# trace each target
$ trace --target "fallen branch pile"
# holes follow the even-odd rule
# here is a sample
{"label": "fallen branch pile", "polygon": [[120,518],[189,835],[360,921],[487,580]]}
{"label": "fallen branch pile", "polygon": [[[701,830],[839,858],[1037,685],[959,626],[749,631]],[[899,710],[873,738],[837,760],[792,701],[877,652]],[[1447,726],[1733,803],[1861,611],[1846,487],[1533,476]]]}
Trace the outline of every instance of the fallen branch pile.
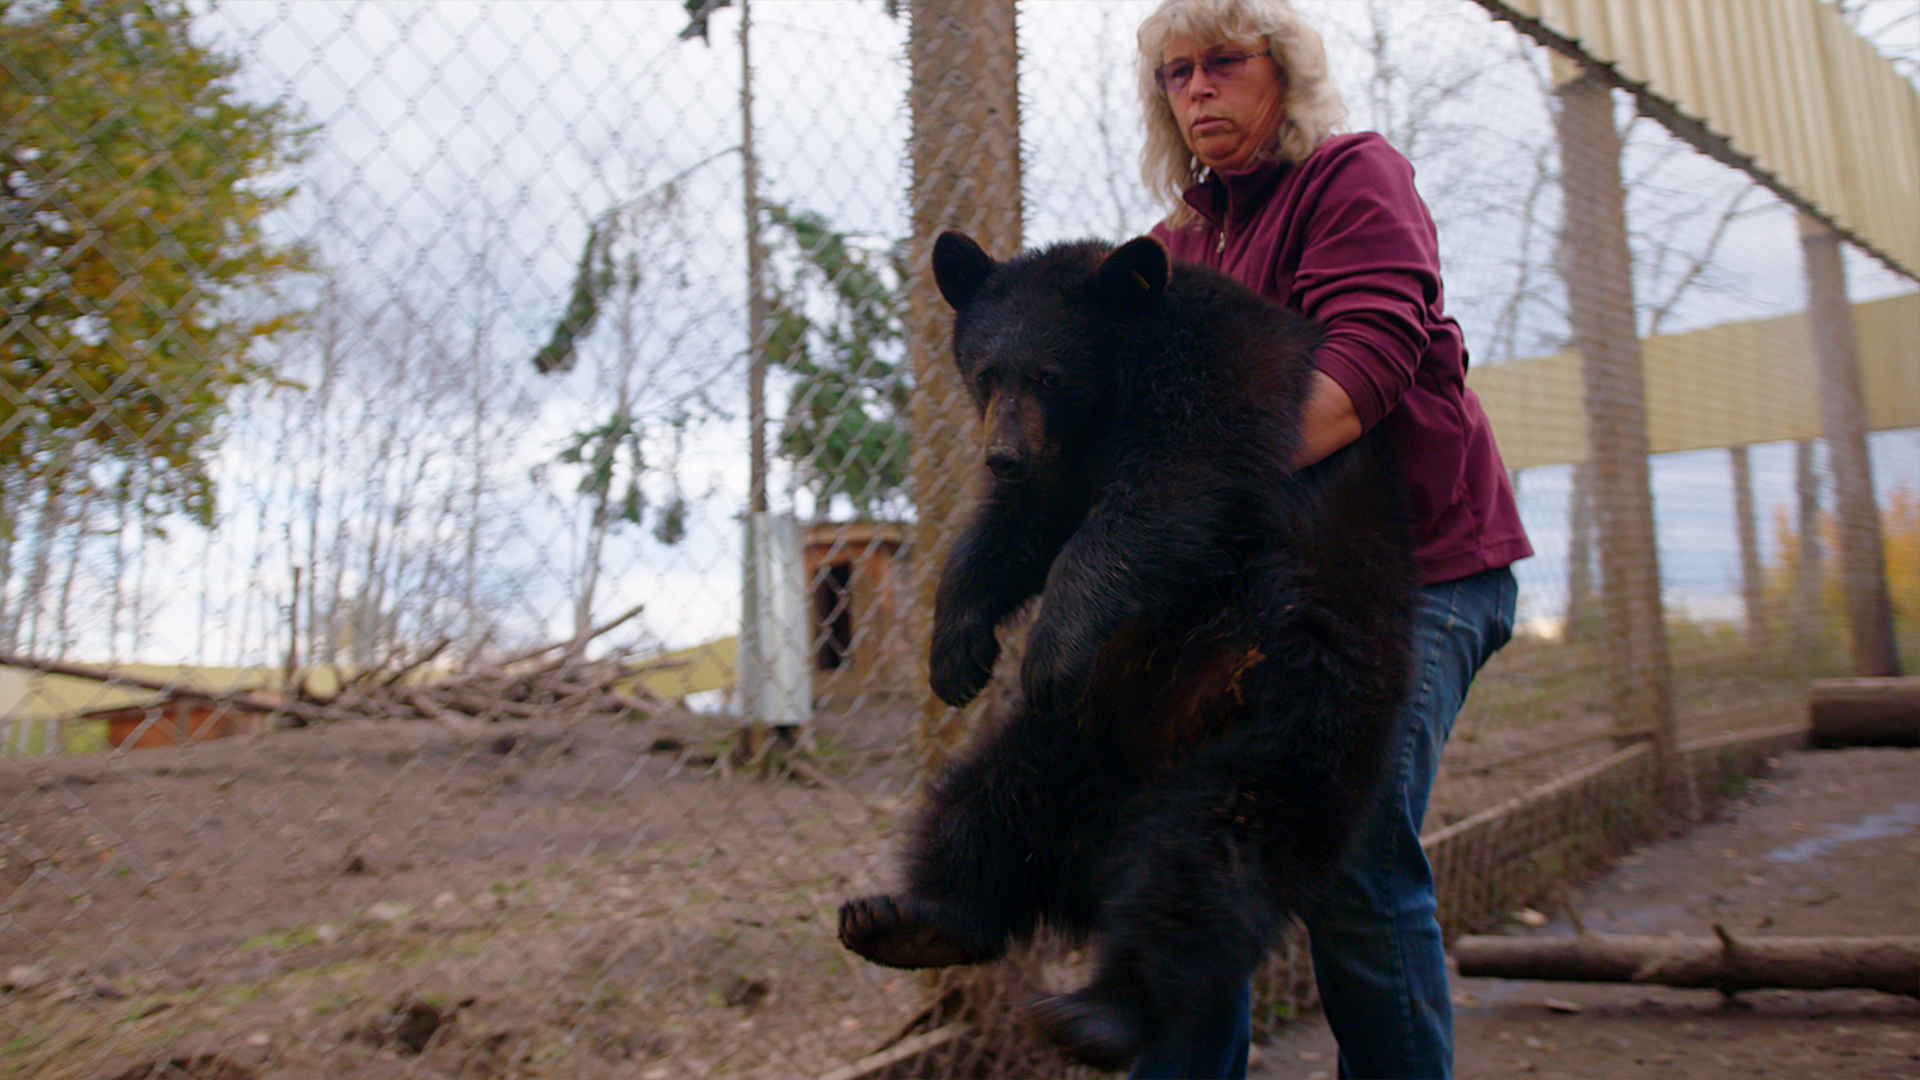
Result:
{"label": "fallen branch pile", "polygon": [[233,709],[278,716],[281,726],[301,727],[360,719],[433,719],[459,731],[474,732],[487,723],[506,720],[579,719],[590,716],[644,718],[660,712],[668,704],[635,677],[685,662],[670,660],[633,661],[624,650],[588,660],[583,653],[590,642],[639,614],[637,608],[580,636],[445,673],[432,673],[431,666],[451,644],[445,638],[411,658],[357,672],[332,693],[315,692],[290,670],[287,680],[300,688],[291,695],[263,690],[215,690],[197,687],[184,679],[139,676],[104,667],[43,660],[0,653],[0,665],[33,672],[93,680],[108,685],[225,703]]}
{"label": "fallen branch pile", "polygon": [[634,677],[670,665],[675,661],[631,661],[624,652],[587,660],[583,655],[586,644],[640,613],[636,609],[579,637],[527,650],[499,660],[432,677],[417,676],[449,645],[444,639],[418,656],[393,665],[361,671],[329,696],[303,691],[295,700],[279,703],[279,709],[291,717],[293,726],[361,719],[433,719],[460,731],[501,720],[577,719],[594,714],[639,719],[659,712],[667,703]]}

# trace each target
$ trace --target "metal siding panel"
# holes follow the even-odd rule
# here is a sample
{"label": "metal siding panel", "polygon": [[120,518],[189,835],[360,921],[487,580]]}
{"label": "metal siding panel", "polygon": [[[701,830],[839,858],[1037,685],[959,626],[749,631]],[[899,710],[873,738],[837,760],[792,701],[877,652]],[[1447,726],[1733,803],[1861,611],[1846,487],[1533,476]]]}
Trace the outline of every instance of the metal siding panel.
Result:
{"label": "metal siding panel", "polygon": [[1910,92],[1904,87],[1890,87],[1890,112],[1894,115],[1893,130],[1907,133],[1898,152],[1894,154],[1895,170],[1887,179],[1887,216],[1894,224],[1897,238],[1886,241],[1890,251],[1910,269],[1920,273],[1920,215],[1912,209],[1920,203],[1920,94]]}
{"label": "metal siding panel", "polygon": [[1576,37],[1572,14],[1567,9],[1566,0],[1535,0],[1534,17],[1563,36]]}
{"label": "metal siding panel", "polygon": [[1748,73],[1748,79],[1760,87],[1765,100],[1764,115],[1777,169],[1785,176],[1800,172],[1808,159],[1803,131],[1797,119],[1799,104],[1793,85],[1783,75],[1792,65],[1799,47],[1787,25],[1791,17],[1790,5],[1798,4],[1800,0],[1768,0],[1766,4],[1756,5],[1752,16],[1760,57],[1759,66]]}
{"label": "metal siding panel", "polygon": [[1612,4],[1613,26],[1620,52],[1619,69],[1630,78],[1645,83],[1659,81],[1667,74],[1663,66],[1664,57],[1651,40],[1642,17],[1644,10],[1643,5],[1628,5]]}
{"label": "metal siding panel", "polygon": [[1708,55],[1711,62],[1697,71],[1701,86],[1698,115],[1716,132],[1732,137],[1727,122],[1729,88],[1722,74],[1731,67],[1732,41],[1725,0],[1705,0],[1694,9],[1703,34],[1693,42],[1694,48]]}
{"label": "metal siding panel", "polygon": [[1569,8],[1580,28],[1580,36],[1591,54],[1600,59],[1610,62],[1617,58],[1617,45],[1611,33],[1606,0],[1570,0]]}
{"label": "metal siding panel", "polygon": [[1752,104],[1746,123],[1757,129],[1756,143],[1763,147],[1768,166],[1778,174],[1791,169],[1795,161],[1794,144],[1781,86],[1770,74],[1777,69],[1782,45],[1774,31],[1773,17],[1779,10],[1780,0],[1764,0],[1747,5],[1744,12],[1749,59],[1740,76],[1749,89],[1749,100]]}
{"label": "metal siding panel", "polygon": [[1616,62],[1616,67],[1631,78],[1644,80],[1644,66],[1637,63],[1634,55],[1636,44],[1632,31],[1629,7],[1610,0],[1601,0],[1600,5],[1603,11],[1610,46],[1609,57]]}
{"label": "metal siding panel", "polygon": [[1783,32],[1791,46],[1786,57],[1783,78],[1786,83],[1796,146],[1796,158],[1791,168],[1792,183],[1810,197],[1817,191],[1827,190],[1838,180],[1835,171],[1836,149],[1825,80],[1819,76],[1822,66],[1814,45],[1817,41],[1817,11],[1803,4],[1785,11]]}
{"label": "metal siding panel", "polygon": [[1837,220],[1852,229],[1860,226],[1859,170],[1862,162],[1862,140],[1868,133],[1859,128],[1863,120],[1857,105],[1859,98],[1857,65],[1859,57],[1846,47],[1851,42],[1859,42],[1858,36],[1836,18],[1816,21],[1819,44],[1826,58],[1832,127],[1834,176],[1829,205]]}
{"label": "metal siding panel", "polygon": [[1694,27],[1703,10],[1698,3],[1655,4],[1651,10],[1656,13],[1659,25],[1660,47],[1671,59],[1669,64],[1673,79],[1672,96],[1683,111],[1696,118],[1704,116],[1701,100],[1702,95],[1699,67],[1704,51],[1688,47],[1701,38]]}
{"label": "metal siding panel", "polygon": [[1860,94],[1859,113],[1861,129],[1888,133],[1888,137],[1866,139],[1859,177],[1865,226],[1876,232],[1905,233],[1909,239],[1900,245],[1909,248],[1917,246],[1913,238],[1920,237],[1920,193],[1911,181],[1914,175],[1907,157],[1920,153],[1920,130],[1910,124],[1904,130],[1905,138],[1901,138],[1899,98],[1916,99],[1914,89],[1880,64],[1861,63],[1859,71]]}
{"label": "metal siding panel", "polygon": [[1722,5],[1724,24],[1724,63],[1713,75],[1722,85],[1722,113],[1711,119],[1714,129],[1726,135],[1741,152],[1758,158],[1764,154],[1765,138],[1759,126],[1753,122],[1753,105],[1749,88],[1742,73],[1751,70],[1755,60],[1751,43],[1745,0]]}
{"label": "metal siding panel", "polygon": [[1808,7],[1798,5],[1769,5],[1771,31],[1778,56],[1772,72],[1778,88],[1782,151],[1779,167],[1782,177],[1807,194],[1832,182],[1821,178],[1823,172],[1831,172],[1831,159],[1824,149],[1830,126],[1824,118],[1823,83],[1812,75],[1812,61],[1808,44],[1813,40]]}
{"label": "metal siding panel", "polygon": [[[1805,313],[1794,314],[1642,339],[1650,447],[1655,454],[1819,436],[1818,385]],[[1587,452],[1578,357],[1569,350],[1551,356],[1471,367],[1467,376],[1493,426],[1507,465],[1516,469],[1583,460]],[[1920,367],[1910,359],[1920,350],[1920,293],[1853,304],[1870,431],[1920,427]]]}
{"label": "metal siding panel", "polygon": [[1811,134],[1804,175],[1792,178],[1817,204],[1843,222],[1852,221],[1858,213],[1851,175],[1860,150],[1856,132],[1857,121],[1847,103],[1850,95],[1843,85],[1843,72],[1848,65],[1841,50],[1835,48],[1841,36],[1855,36],[1834,14],[1808,7],[1803,52],[1813,78],[1812,94],[1818,107],[1809,110],[1810,123],[1817,129]]}

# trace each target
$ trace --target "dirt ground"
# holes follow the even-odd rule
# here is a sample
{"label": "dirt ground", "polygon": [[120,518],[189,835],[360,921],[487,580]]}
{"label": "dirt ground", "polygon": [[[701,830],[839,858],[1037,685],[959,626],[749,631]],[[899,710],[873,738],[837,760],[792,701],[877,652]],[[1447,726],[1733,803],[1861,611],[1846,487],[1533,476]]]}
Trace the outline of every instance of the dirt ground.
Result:
{"label": "dirt ground", "polygon": [[[805,782],[727,775],[713,765],[727,732],[693,715],[456,733],[430,723],[364,723],[140,752],[0,763],[0,1077],[456,1077],[815,1077],[881,1047],[921,1003],[916,979],[849,960],[833,939],[841,899],[891,884],[892,822],[911,794],[906,711],[822,718],[817,774]],[[1710,922],[1771,933],[1920,932],[1920,753],[1857,751],[1794,756],[1729,818],[1640,857],[1578,900],[1594,927],[1705,933]],[[1920,1076],[1920,1014],[1912,1001],[1861,995],[1750,994],[1751,1009],[1724,1010],[1714,994],[1461,982],[1462,1075],[1729,1075]],[[1567,766],[1546,752],[1569,732],[1467,732],[1435,811],[1449,819],[1490,804]],[[1332,1076],[1331,1041],[1311,1017],[1262,1050],[1261,1076]],[[1830,828],[1854,828],[1783,862],[1769,854],[1830,837]],[[1575,1001],[1578,1014],[1548,1012],[1544,997]]]}
{"label": "dirt ground", "polygon": [[838,903],[850,893],[879,889],[889,821],[901,798],[892,762],[843,764],[860,789],[718,776],[712,762],[724,735],[685,715],[634,723],[610,721],[462,736],[430,723],[363,723],[126,754],[0,764],[0,968],[17,987],[0,1001],[0,1076],[133,1078],[146,1063],[182,1061],[192,1076],[800,1076],[816,1074],[872,1051],[914,1006],[918,989],[893,973],[848,963],[833,937]]}
{"label": "dirt ground", "polygon": [[[1631,854],[1606,878],[1568,891],[1568,901],[1592,932],[1710,937],[1717,922],[1735,936],[1920,935],[1920,750],[1854,749],[1793,754],[1714,820],[1674,840]],[[1455,978],[1458,1071],[1463,1078],[1591,1080],[1668,1077],[1920,1078],[1920,1000],[1867,992],[1751,992],[1725,1001],[1717,991]],[[1261,1050],[1256,1077],[1332,1078],[1335,1074],[1334,1041],[1317,1014],[1291,1026]],[[1515,922],[1515,933],[1566,936],[1576,932],[1563,910],[1537,930]]]}

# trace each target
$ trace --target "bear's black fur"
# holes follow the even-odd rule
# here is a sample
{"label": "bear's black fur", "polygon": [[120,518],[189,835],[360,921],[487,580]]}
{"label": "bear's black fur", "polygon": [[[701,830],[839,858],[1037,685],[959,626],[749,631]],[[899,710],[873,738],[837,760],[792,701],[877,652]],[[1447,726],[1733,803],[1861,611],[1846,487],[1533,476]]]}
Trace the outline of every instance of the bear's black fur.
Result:
{"label": "bear's black fur", "polygon": [[1370,434],[1307,470],[1290,471],[1318,331],[1306,320],[1210,270],[1171,262],[1157,241],[1063,244],[997,264],[966,236],[941,236],[932,261],[941,292],[955,308],[954,357],[982,415],[987,486],[976,514],[953,548],[937,590],[930,682],[941,700],[960,706],[983,689],[999,651],[994,629],[1038,593],[1041,607],[1026,640],[1019,705],[933,784],[907,842],[902,892],[843,904],[839,933],[846,946],[879,963],[909,968],[987,962],[1042,923],[1099,940],[1096,973],[1087,988],[1036,1003],[1040,1021],[1070,1052],[1099,1067],[1119,1068],[1248,977],[1285,919],[1332,871],[1376,781],[1407,687],[1416,576],[1404,492],[1389,450]]}

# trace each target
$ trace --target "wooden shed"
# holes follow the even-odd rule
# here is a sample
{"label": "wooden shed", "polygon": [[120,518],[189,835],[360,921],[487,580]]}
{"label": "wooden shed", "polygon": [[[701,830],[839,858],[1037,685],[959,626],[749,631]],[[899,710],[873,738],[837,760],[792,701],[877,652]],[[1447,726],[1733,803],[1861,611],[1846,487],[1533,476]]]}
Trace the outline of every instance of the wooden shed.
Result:
{"label": "wooden shed", "polygon": [[148,704],[123,706],[85,714],[81,719],[106,722],[108,742],[114,748],[140,748],[187,744],[266,731],[272,709],[263,702],[227,697],[215,697],[188,689],[172,689]]}
{"label": "wooden shed", "polygon": [[805,568],[812,614],[813,692],[817,704],[826,707],[846,704],[859,695],[913,694],[918,681],[918,667],[907,620],[912,599],[911,584],[901,555],[904,527],[892,522],[857,521],[816,525],[808,529],[805,542]]}

